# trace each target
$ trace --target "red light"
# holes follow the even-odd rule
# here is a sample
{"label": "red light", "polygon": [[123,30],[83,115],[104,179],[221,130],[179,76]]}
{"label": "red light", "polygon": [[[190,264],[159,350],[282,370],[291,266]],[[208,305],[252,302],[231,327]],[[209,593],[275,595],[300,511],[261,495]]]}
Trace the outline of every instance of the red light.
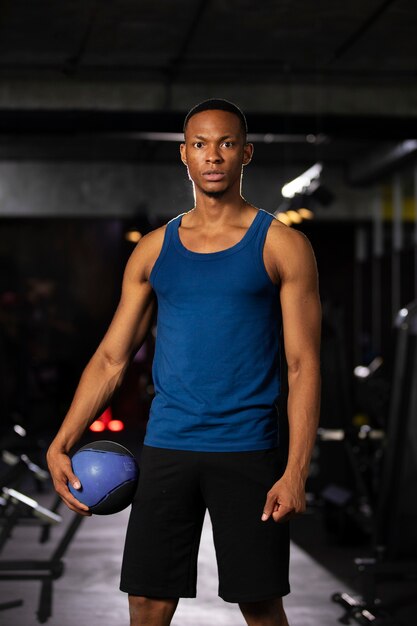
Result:
{"label": "red light", "polygon": [[98,420],[96,420],[90,425],[89,429],[94,432],[101,432],[105,430],[105,424],[102,422]]}
{"label": "red light", "polygon": [[111,421],[113,416],[111,407],[107,407],[98,419],[103,422],[106,427],[110,421]]}
{"label": "red light", "polygon": [[118,432],[123,430],[124,428],[124,423],[120,420],[111,420],[107,425],[108,430],[115,432]]}

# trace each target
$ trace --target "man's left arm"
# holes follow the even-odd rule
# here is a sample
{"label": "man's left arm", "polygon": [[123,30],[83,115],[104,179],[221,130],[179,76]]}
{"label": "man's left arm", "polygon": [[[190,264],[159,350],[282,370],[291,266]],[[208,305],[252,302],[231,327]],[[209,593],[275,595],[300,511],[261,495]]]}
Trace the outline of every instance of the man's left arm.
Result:
{"label": "man's left arm", "polygon": [[320,370],[321,311],[316,260],[310,243],[304,235],[291,229],[281,244],[279,258],[275,259],[280,279],[280,297],[283,320],[283,331],[285,355],[288,372],[288,396],[287,407],[289,430],[289,443],[287,464],[284,473],[268,492],[262,516],[264,522],[272,516],[275,522],[284,521],[305,510],[305,487],[308,476],[310,462],[316,438],[320,412],[320,391],[321,385]]}

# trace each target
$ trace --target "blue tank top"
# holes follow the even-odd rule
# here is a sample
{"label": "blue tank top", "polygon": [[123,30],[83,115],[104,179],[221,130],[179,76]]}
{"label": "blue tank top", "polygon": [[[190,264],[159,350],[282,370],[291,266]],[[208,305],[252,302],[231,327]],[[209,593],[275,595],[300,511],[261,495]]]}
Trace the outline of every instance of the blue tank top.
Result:
{"label": "blue tank top", "polygon": [[263,250],[266,234],[274,215],[259,209],[252,223],[241,240],[230,248],[212,253],[201,253],[188,250],[182,243],[178,231],[184,212],[168,222],[161,251],[151,272],[150,282],[157,296],[157,319],[153,374],[155,393],[151,406],[144,443],[151,446],[174,449],[202,451],[246,451],[272,448],[278,445],[277,402],[280,390],[279,349],[281,318],[278,287],[274,285],[266,271],[263,259]]}

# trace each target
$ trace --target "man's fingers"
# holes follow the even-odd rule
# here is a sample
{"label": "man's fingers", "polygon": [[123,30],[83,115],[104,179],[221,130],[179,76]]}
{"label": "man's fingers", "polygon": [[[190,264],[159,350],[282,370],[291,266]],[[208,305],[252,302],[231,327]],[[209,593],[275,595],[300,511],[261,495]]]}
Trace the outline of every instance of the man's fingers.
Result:
{"label": "man's fingers", "polygon": [[66,484],[70,483],[73,488],[77,490],[81,488],[81,484],[77,476],[73,473],[71,461],[69,457],[65,457],[65,463],[63,467],[63,477]]}
{"label": "man's fingers", "polygon": [[80,515],[85,516],[91,516],[92,514],[87,507],[81,503],[79,503],[74,497],[73,501],[71,501],[67,498],[62,498],[62,499],[67,507],[74,512]]}
{"label": "man's fingers", "polygon": [[71,510],[81,515],[88,516],[92,515],[88,507],[77,499],[70,491],[69,486],[78,491],[81,487],[80,481],[73,471],[71,460],[68,455],[60,451],[57,452],[50,449],[47,456],[47,463],[54,486],[56,492],[67,507]]}
{"label": "man's fingers", "polygon": [[277,522],[286,521],[305,510],[305,494],[297,488],[293,489],[285,480],[281,479],[268,491],[261,519],[266,522],[270,517]]}
{"label": "man's fingers", "polygon": [[264,506],[263,513],[261,519],[262,521],[266,521],[269,518],[279,505],[277,501],[277,496],[272,493],[268,493],[266,501]]}
{"label": "man's fingers", "polygon": [[292,507],[288,507],[284,505],[280,505],[276,508],[278,509],[272,513],[272,517],[275,522],[282,522],[287,521],[292,518],[295,514],[295,512],[293,508]]}
{"label": "man's fingers", "polygon": [[82,515],[86,515],[90,516],[91,514],[88,507],[84,504],[76,499],[67,488],[66,491],[60,490],[59,494],[61,498],[68,507],[73,511]]}
{"label": "man's fingers", "polygon": [[68,481],[72,486],[74,489],[78,490],[81,488],[81,484],[78,478],[71,472],[68,476]]}
{"label": "man's fingers", "polygon": [[268,520],[271,516],[275,522],[286,521],[292,517],[296,513],[293,507],[278,503],[276,496],[271,499],[268,497],[265,504],[264,509],[262,516],[262,521]]}
{"label": "man's fingers", "polygon": [[276,510],[271,514],[275,522],[282,522],[287,521],[292,518],[299,514],[304,512],[305,506],[300,505],[288,506],[283,504],[279,504]]}
{"label": "man's fingers", "polygon": [[73,496],[68,487],[69,481],[70,479],[72,485],[78,482],[80,489],[81,485],[77,477],[72,474],[72,480],[70,477],[64,476],[55,486],[56,491],[66,505],[72,510],[78,513],[85,515],[91,515],[88,507]]}

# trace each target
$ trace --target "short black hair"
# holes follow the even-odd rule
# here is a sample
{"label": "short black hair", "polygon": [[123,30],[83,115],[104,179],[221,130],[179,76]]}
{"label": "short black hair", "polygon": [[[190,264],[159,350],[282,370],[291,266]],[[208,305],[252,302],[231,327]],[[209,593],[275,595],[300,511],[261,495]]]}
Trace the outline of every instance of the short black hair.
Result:
{"label": "short black hair", "polygon": [[210,98],[199,103],[189,110],[185,118],[183,127],[184,135],[185,133],[187,124],[191,117],[200,112],[208,110],[223,110],[234,114],[239,118],[246,142],[246,137],[248,130],[246,117],[242,110],[234,103],[225,99],[219,98]]}

